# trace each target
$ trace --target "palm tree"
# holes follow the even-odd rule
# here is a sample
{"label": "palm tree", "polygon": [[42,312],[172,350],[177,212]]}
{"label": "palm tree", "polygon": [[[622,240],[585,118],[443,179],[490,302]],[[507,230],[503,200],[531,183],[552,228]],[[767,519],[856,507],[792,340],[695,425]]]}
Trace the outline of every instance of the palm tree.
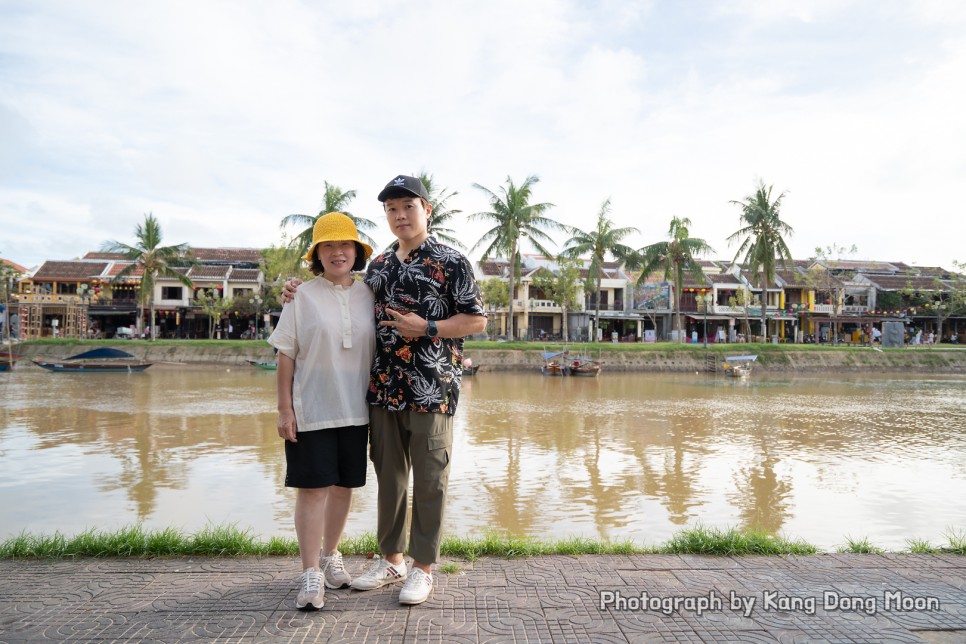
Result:
{"label": "palm tree", "polygon": [[147,213],[143,223],[138,224],[135,229],[136,242],[133,246],[116,241],[108,241],[103,244],[102,251],[107,252],[120,253],[133,262],[119,272],[111,281],[114,285],[140,268],[142,272],[139,301],[140,309],[139,332],[143,323],[145,303],[149,303],[151,311],[150,324],[151,331],[150,338],[154,339],[154,324],[155,318],[153,290],[158,277],[172,278],[189,288],[193,288],[193,283],[186,275],[175,268],[193,264],[191,259],[185,257],[188,250],[187,243],[161,247],[162,236],[161,227],[153,214]]}
{"label": "palm tree", "polygon": [[533,186],[539,181],[538,176],[530,175],[518,187],[508,175],[505,185],[498,194],[479,184],[473,186],[488,195],[491,210],[476,213],[470,216],[470,220],[481,220],[494,224],[470,250],[486,245],[480,261],[501,255],[508,258],[510,270],[509,283],[509,310],[508,339],[513,340],[513,310],[515,285],[521,257],[520,246],[521,237],[528,237],[537,251],[549,257],[551,253],[544,248],[542,241],[553,241],[543,229],[563,230],[565,226],[543,215],[554,205],[550,203],[530,204]]}
{"label": "palm tree", "polygon": [[703,270],[695,258],[699,254],[711,253],[715,250],[702,239],[689,237],[689,227],[691,223],[690,218],[679,218],[675,216],[671,221],[668,233],[669,241],[660,242],[649,245],[640,250],[641,273],[637,284],[643,283],[651,273],[657,270],[663,271],[664,281],[673,281],[674,295],[674,309],[676,316],[676,328],[679,340],[681,336],[680,296],[682,288],[684,270],[703,277]]}
{"label": "palm tree", "polygon": [[430,196],[430,202],[432,206],[432,213],[428,227],[429,231],[436,239],[461,249],[465,250],[463,243],[455,237],[456,231],[452,229],[453,218],[463,211],[450,208],[447,203],[450,198],[459,194],[455,191],[451,192],[446,188],[441,188],[434,184],[433,175],[422,171],[418,176]]}
{"label": "palm tree", "polygon": [[567,228],[572,236],[565,244],[562,255],[576,260],[590,253],[590,263],[588,275],[596,279],[595,314],[594,331],[591,337],[596,339],[599,323],[601,282],[604,274],[603,266],[606,256],[609,254],[619,261],[626,262],[634,257],[635,251],[621,242],[629,235],[639,231],[634,227],[615,228],[614,223],[608,216],[610,209],[610,198],[604,201],[598,214],[596,228],[589,232],[573,227]]}
{"label": "palm tree", "polygon": [[356,190],[343,191],[338,187],[325,181],[325,192],[321,210],[315,216],[300,214],[290,214],[281,220],[281,228],[291,225],[304,226],[304,229],[292,238],[291,246],[298,251],[299,261],[311,245],[314,225],[318,218],[330,212],[339,212],[348,216],[355,224],[361,240],[375,247],[375,242],[365,231],[376,229],[376,224],[368,219],[356,217],[347,210],[347,206],[356,196]]}
{"label": "palm tree", "polygon": [[741,239],[741,243],[735,256],[735,261],[744,254],[743,262],[751,274],[759,273],[759,286],[762,292],[761,299],[761,331],[763,340],[767,339],[767,286],[775,279],[776,263],[784,268],[793,261],[790,251],[783,237],[794,233],[793,229],[780,218],[780,209],[785,193],[772,200],[772,186],[766,187],[762,180],[756,192],[745,197],[743,201],[730,201],[743,210],[740,219],[744,226],[727,238],[729,245]]}

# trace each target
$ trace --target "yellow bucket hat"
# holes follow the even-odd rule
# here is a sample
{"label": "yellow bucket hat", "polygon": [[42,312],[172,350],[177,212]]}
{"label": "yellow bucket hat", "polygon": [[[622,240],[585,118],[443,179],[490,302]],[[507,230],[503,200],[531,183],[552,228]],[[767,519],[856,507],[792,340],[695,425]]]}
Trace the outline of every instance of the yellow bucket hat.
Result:
{"label": "yellow bucket hat", "polygon": [[364,249],[364,259],[368,260],[373,251],[372,247],[359,240],[357,229],[351,218],[341,212],[332,212],[319,217],[316,221],[313,228],[313,241],[307,252],[302,259],[311,265],[317,244],[330,241],[352,241],[357,243]]}

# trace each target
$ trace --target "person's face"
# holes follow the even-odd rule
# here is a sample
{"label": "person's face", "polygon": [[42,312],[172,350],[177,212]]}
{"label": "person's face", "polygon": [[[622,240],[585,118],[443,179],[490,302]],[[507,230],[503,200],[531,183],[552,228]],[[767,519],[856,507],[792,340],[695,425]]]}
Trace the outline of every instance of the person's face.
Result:
{"label": "person's face", "polygon": [[356,259],[356,249],[354,241],[345,240],[341,241],[329,241],[319,243],[316,247],[317,256],[322,264],[324,271],[324,277],[334,282],[338,282],[349,276]]}
{"label": "person's face", "polygon": [[386,213],[388,223],[394,235],[401,241],[406,242],[414,240],[419,240],[428,234],[428,222],[432,207],[424,204],[419,197],[399,197],[388,199],[384,202],[384,209]]}

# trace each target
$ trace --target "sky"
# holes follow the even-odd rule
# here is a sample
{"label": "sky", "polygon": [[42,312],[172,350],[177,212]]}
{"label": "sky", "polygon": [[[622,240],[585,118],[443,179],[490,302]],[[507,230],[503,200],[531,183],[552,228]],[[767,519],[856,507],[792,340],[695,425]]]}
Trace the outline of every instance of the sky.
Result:
{"label": "sky", "polygon": [[[318,215],[326,182],[358,193],[347,210],[379,224],[373,236],[381,246],[393,241],[376,195],[395,174],[426,172],[455,194],[449,204],[467,215],[490,209],[480,184],[497,193],[506,181],[538,176],[532,199],[555,204],[547,215],[567,225],[590,231],[606,198],[614,224],[639,229],[626,240],[633,248],[665,240],[672,216],[690,218],[690,232],[716,249],[709,258],[732,259],[738,247],[726,241],[741,225],[736,204],[763,182],[783,197],[781,216],[795,231],[787,240],[795,258],[812,257],[817,247],[857,247],[857,253],[837,256],[952,268],[952,261],[966,261],[963,189],[966,185],[966,4],[958,0],[760,0],[626,1],[544,0],[319,2],[0,0],[0,256],[29,267],[99,249],[108,239],[133,243],[135,226],[150,212],[161,222],[165,243],[209,247],[265,247],[282,242],[281,218],[292,213]],[[459,217],[457,231],[467,247],[472,247],[488,227]],[[551,250],[561,249],[568,235],[557,234]]]}

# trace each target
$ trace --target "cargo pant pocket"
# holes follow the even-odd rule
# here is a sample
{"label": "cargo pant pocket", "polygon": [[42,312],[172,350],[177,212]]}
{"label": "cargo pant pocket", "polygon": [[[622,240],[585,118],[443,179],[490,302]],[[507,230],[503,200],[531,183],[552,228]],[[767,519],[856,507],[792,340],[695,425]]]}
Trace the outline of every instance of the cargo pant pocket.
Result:
{"label": "cargo pant pocket", "polygon": [[424,479],[431,480],[439,478],[444,480],[448,479],[450,460],[452,445],[452,434],[448,432],[445,434],[427,437],[427,452],[426,467],[424,471]]}

